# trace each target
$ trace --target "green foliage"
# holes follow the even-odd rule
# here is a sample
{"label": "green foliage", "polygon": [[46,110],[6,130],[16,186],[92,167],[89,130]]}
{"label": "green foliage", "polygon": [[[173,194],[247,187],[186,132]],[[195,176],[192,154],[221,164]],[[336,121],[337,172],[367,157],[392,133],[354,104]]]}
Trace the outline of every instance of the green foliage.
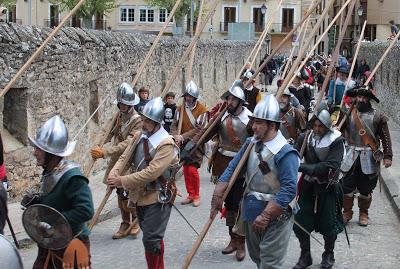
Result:
{"label": "green foliage", "polygon": [[[109,13],[112,9],[116,7],[115,0],[86,0],[85,2],[77,12],[78,13],[74,14],[80,17],[91,17],[92,15],[99,14]],[[72,10],[76,5],[79,1],[80,0],[49,0],[50,3],[55,4],[59,4],[60,6],[61,11],[65,11]]]}
{"label": "green foliage", "polygon": [[[175,16],[176,20],[178,20],[182,18],[186,15],[190,13],[191,1],[192,0],[182,0],[180,5],[176,12],[175,11]],[[160,8],[164,8],[168,10],[172,10],[172,9],[175,4],[176,0],[145,0],[151,5]]]}
{"label": "green foliage", "polygon": [[16,0],[0,0],[0,6],[7,8],[10,8],[16,5]]}

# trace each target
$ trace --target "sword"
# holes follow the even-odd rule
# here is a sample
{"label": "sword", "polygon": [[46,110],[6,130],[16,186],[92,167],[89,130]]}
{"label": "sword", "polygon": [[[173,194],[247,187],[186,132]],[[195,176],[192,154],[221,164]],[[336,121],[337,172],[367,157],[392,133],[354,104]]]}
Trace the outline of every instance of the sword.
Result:
{"label": "sword", "polygon": [[324,247],[324,244],[323,244],[313,235],[309,232],[301,225],[294,219],[293,220],[294,224],[300,228],[301,230],[312,238],[322,246]]}
{"label": "sword", "polygon": [[197,235],[198,237],[199,235],[199,234],[196,230],[191,224],[185,217],[181,212],[175,205],[176,204],[172,204],[172,205],[179,214],[185,221],[190,227]]}
{"label": "sword", "polygon": [[9,218],[10,217],[6,216],[6,220],[10,230],[12,236],[15,244],[18,250],[19,248],[20,250],[20,247],[15,234]]}

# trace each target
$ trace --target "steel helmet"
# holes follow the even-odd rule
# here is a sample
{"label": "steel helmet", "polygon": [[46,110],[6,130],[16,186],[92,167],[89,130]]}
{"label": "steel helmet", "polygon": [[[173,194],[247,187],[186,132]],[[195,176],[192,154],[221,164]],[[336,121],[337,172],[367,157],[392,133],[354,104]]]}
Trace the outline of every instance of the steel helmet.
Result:
{"label": "steel helmet", "polygon": [[197,85],[192,81],[190,81],[187,85],[185,89],[185,91],[182,97],[186,95],[187,94],[197,99],[198,99],[200,94]]}
{"label": "steel helmet", "polygon": [[63,121],[59,115],[55,115],[47,121],[46,121],[42,127],[37,130],[36,138],[28,137],[28,138],[33,145],[39,148],[44,151],[60,157],[64,157],[70,155],[73,151],[76,145],[76,141],[68,142],[68,132],[66,127]]}
{"label": "steel helmet", "polygon": [[228,91],[225,92],[221,97],[221,99],[227,99],[229,95],[232,95],[237,98],[241,100],[246,104],[247,104],[243,89],[244,89],[244,85],[242,81],[243,80],[235,80],[235,81],[231,86]]}
{"label": "steel helmet", "polygon": [[138,96],[133,89],[129,84],[124,82],[125,83],[122,83],[118,89],[117,94],[117,99],[113,102],[116,104],[121,103],[126,105],[131,106],[137,105],[140,101],[139,97]]}
{"label": "steel helmet", "polygon": [[157,97],[157,98],[152,99],[148,102],[146,104],[143,108],[142,112],[140,114],[160,124],[162,123],[164,116],[165,111],[164,104],[161,97]]}
{"label": "steel helmet", "polygon": [[328,129],[331,129],[332,125],[332,122],[330,114],[326,109],[322,109],[313,116],[314,120],[317,119]]}
{"label": "steel helmet", "polygon": [[270,94],[267,94],[264,99],[257,104],[254,110],[253,114],[253,118],[259,119],[276,122],[280,123],[281,122],[280,113],[280,109],[279,104],[277,100],[274,95]]}

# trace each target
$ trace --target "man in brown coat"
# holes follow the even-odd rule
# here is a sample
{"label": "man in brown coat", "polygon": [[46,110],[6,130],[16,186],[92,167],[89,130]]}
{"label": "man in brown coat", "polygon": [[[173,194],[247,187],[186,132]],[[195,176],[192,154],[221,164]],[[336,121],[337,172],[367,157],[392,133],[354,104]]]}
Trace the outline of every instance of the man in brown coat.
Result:
{"label": "man in brown coat", "polygon": [[[142,122],[141,118],[134,108],[134,107],[140,100],[130,85],[126,83],[122,83],[118,90],[116,103],[119,109],[119,114],[110,134],[106,141],[111,141],[112,145],[108,147],[103,147],[95,146],[91,151],[91,155],[93,159],[104,158],[110,158],[110,160],[103,181],[105,183],[110,172],[120,156],[125,151],[133,132],[141,130],[142,126]],[[122,188],[117,188],[118,206],[121,212],[122,221],[118,231],[113,235],[113,239],[120,239],[129,234],[136,237],[140,230],[139,225],[136,225],[130,231],[126,231],[130,225],[132,216],[132,222],[136,217],[136,213],[134,209],[129,209],[127,206],[128,200],[126,191]]]}
{"label": "man in brown coat", "polygon": [[[171,133],[174,137],[176,144],[180,147],[190,151],[193,144],[189,142],[199,130],[205,127],[208,121],[208,117],[207,108],[197,100],[199,97],[199,90],[195,83],[192,80],[186,87],[185,93],[181,96],[184,97],[184,105],[177,108],[174,120],[171,126]],[[200,205],[200,177],[197,169],[200,168],[202,162],[204,151],[204,146],[202,149],[198,149],[194,155],[189,158],[184,160],[183,171],[188,197],[181,202],[181,204],[188,204],[192,203],[196,207]],[[180,119],[182,127],[179,133],[179,129]]]}
{"label": "man in brown coat", "polygon": [[[149,269],[164,269],[164,263],[163,257],[164,251],[164,243],[163,239],[170,215],[173,201],[176,193],[175,182],[174,178],[179,161],[179,149],[176,145],[173,139],[162,126],[165,108],[162,99],[159,97],[149,101],[144,107],[142,112],[143,126],[143,133],[133,142],[135,146],[134,150],[129,152],[129,147],[122,155],[112,170],[108,179],[108,185],[111,187],[123,188],[129,191],[129,205],[136,205],[139,223],[143,233],[143,240],[147,264]],[[124,170],[123,164],[126,158],[133,160],[129,165],[133,170],[131,174],[122,176],[121,174]]]}

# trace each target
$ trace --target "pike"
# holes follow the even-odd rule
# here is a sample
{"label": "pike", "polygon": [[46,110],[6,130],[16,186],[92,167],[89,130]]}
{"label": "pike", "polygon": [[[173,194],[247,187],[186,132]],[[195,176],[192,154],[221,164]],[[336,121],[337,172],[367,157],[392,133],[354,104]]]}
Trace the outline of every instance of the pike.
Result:
{"label": "pike", "polygon": [[7,223],[12,236],[14,242],[16,247],[18,248],[16,249],[20,249],[20,247],[14,231],[13,227],[9,218],[7,214],[6,219]]}
{"label": "pike", "polygon": [[197,235],[197,236],[201,236],[200,235],[193,226],[183,214],[175,205],[176,204],[172,203],[173,208],[175,209],[184,220],[188,225]]}

